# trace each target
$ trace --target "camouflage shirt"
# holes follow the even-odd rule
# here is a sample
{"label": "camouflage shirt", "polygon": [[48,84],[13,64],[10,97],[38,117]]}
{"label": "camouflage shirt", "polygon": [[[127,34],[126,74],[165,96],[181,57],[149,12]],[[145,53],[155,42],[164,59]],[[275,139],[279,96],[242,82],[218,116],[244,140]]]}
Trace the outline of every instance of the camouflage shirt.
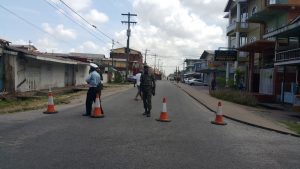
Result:
{"label": "camouflage shirt", "polygon": [[153,74],[142,74],[141,76],[140,83],[141,81],[140,85],[142,90],[149,89],[151,89],[155,88],[155,79]]}

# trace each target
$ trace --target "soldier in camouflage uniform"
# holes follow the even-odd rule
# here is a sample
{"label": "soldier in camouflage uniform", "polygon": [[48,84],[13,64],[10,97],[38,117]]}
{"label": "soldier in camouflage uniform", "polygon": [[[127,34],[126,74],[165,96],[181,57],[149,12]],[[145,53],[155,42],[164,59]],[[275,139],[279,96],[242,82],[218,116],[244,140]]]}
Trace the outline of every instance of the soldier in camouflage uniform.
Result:
{"label": "soldier in camouflage uniform", "polygon": [[144,67],[144,72],[141,76],[140,81],[140,86],[142,94],[144,107],[145,111],[143,114],[143,115],[147,115],[147,117],[150,117],[152,105],[151,104],[151,97],[155,95],[155,82],[154,75],[149,73],[149,68],[146,64]]}

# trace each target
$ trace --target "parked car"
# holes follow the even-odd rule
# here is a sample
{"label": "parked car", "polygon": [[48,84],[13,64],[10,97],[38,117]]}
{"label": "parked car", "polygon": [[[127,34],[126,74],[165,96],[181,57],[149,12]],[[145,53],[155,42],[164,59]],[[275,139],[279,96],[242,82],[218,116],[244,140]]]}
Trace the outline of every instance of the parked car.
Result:
{"label": "parked car", "polygon": [[189,79],[188,78],[184,78],[184,83],[188,84]]}
{"label": "parked car", "polygon": [[135,83],[136,81],[135,76],[131,76],[133,75],[129,76],[128,76],[126,81],[128,82]]}
{"label": "parked car", "polygon": [[200,79],[190,79],[192,80],[188,80],[188,84],[191,85],[205,86],[207,86],[207,83],[205,83]]}

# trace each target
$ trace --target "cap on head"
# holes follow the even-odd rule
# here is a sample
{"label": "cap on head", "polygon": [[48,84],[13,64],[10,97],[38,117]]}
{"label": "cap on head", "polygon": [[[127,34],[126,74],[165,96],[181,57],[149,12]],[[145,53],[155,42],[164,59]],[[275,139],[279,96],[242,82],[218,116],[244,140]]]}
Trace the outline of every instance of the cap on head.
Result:
{"label": "cap on head", "polygon": [[98,68],[98,66],[94,63],[90,63],[90,66],[94,68]]}

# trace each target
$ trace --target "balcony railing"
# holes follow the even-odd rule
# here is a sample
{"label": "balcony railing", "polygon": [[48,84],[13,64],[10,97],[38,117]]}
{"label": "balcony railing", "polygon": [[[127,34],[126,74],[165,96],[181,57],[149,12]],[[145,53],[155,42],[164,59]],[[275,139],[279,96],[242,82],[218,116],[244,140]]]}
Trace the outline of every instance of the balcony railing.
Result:
{"label": "balcony railing", "polygon": [[234,22],[226,28],[227,33],[231,32],[232,31],[242,31],[242,29],[247,29],[248,27],[248,23],[244,22]]}
{"label": "balcony railing", "polygon": [[276,4],[281,4],[283,3],[279,1],[281,0],[267,0],[265,1],[266,5],[266,6]]}
{"label": "balcony railing", "polygon": [[236,22],[234,22],[230,24],[226,29],[227,33],[228,33],[235,30],[236,28]]}
{"label": "balcony railing", "polygon": [[248,23],[246,22],[240,22],[240,24],[239,24],[241,29],[247,29],[248,27]]}
{"label": "balcony railing", "polygon": [[298,49],[295,49],[279,52],[275,54],[275,62],[282,62],[287,61],[300,60],[300,48],[296,48]]}

